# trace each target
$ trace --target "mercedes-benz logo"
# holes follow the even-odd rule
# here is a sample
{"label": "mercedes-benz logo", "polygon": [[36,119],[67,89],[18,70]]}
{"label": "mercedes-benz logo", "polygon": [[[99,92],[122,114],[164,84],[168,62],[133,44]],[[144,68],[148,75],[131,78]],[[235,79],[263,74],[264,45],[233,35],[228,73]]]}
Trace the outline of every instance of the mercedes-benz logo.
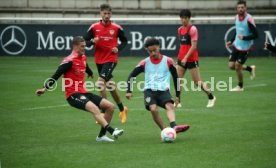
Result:
{"label": "mercedes-benz logo", "polygon": [[[236,29],[236,27],[235,26],[231,26],[233,27],[229,28],[225,34],[224,39],[225,45],[229,40],[229,38],[228,37],[231,32],[232,31]],[[230,54],[231,52],[232,54],[232,50],[230,48],[226,48]]]}
{"label": "mercedes-benz logo", "polygon": [[25,48],[27,44],[27,37],[25,33],[20,27],[12,25],[5,28],[2,32],[0,36],[0,43],[3,50],[8,54],[13,55],[17,55],[21,53]]}

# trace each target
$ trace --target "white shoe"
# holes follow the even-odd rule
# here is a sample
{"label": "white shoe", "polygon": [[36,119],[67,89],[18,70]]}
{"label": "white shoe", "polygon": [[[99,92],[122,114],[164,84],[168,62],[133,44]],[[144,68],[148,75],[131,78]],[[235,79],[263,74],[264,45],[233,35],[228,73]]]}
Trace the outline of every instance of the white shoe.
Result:
{"label": "white shoe", "polygon": [[98,142],[114,142],[114,140],[110,138],[105,135],[101,137],[98,137],[97,135],[96,140]]}
{"label": "white shoe", "polygon": [[176,107],[175,103],[174,102],[174,107],[179,108],[183,107],[182,106],[180,102]]}
{"label": "white shoe", "polygon": [[229,91],[234,92],[244,91],[244,88],[239,87],[241,86],[237,86]]}
{"label": "white shoe", "polygon": [[124,131],[125,130],[121,129],[115,128],[114,132],[113,132],[112,136],[114,139],[118,139],[118,137],[122,135]]}
{"label": "white shoe", "polygon": [[216,101],[216,97],[214,95],[213,99],[209,99],[208,102],[207,106],[205,107],[210,108],[214,106]]}
{"label": "white shoe", "polygon": [[255,79],[256,75],[256,66],[254,65],[249,66],[252,68],[250,75],[250,79],[252,80]]}

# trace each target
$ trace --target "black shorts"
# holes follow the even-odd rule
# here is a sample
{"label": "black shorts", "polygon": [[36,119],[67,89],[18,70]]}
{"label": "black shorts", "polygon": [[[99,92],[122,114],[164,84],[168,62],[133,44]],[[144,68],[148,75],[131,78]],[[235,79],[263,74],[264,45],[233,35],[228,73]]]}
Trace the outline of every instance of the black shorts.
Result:
{"label": "black shorts", "polygon": [[244,64],[246,61],[248,57],[249,53],[249,52],[250,51],[246,52],[239,51],[234,48],[232,52],[229,57],[229,62],[237,62],[241,64]]}
{"label": "black shorts", "polygon": [[71,95],[67,98],[67,102],[73,107],[80,109],[85,110],[85,106],[87,102],[91,101],[92,102],[97,106],[100,108],[100,103],[102,99],[103,98],[97,95],[95,95],[91,93],[75,93]]}
{"label": "black shorts", "polygon": [[117,64],[113,62],[106,62],[108,63],[100,64],[95,64],[97,65],[97,69],[100,77],[104,79],[106,82],[110,80],[113,76],[112,73],[115,68]]}
{"label": "black shorts", "polygon": [[164,91],[154,91],[150,89],[148,89],[144,91],[144,103],[147,110],[149,110],[149,106],[155,104],[163,108],[165,108],[165,104],[169,102],[174,103],[174,100],[173,102],[172,97],[169,91],[170,90]]}
{"label": "black shorts", "polygon": [[199,67],[199,65],[198,61],[190,62],[186,62],[186,63],[184,66],[180,60],[177,60],[177,64],[183,68],[186,69],[191,69]]}

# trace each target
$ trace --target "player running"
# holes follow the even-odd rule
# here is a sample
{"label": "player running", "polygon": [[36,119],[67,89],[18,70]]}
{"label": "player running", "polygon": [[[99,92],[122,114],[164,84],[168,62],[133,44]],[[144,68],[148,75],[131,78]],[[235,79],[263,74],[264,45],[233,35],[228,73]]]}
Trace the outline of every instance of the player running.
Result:
{"label": "player running", "polygon": [[243,75],[242,71],[245,70],[249,72],[250,72],[250,78],[252,81],[255,77],[256,66],[254,65],[249,66],[245,65],[245,63],[249,54],[253,49],[253,40],[257,38],[258,38],[258,33],[252,16],[248,13],[247,14],[246,2],[243,0],[239,0],[237,3],[237,14],[235,18],[236,20],[235,19],[236,32],[232,39],[226,43],[226,47],[228,47],[228,48],[233,45],[233,50],[229,58],[229,63],[228,65],[231,70],[235,70],[237,74],[238,80],[238,85],[234,88],[229,91],[242,91],[244,90],[243,85]]}
{"label": "player running", "polygon": [[[98,136],[96,137],[96,141],[100,141],[113,142],[114,140],[106,136],[106,131],[110,133],[114,139],[123,134],[123,130],[118,128],[113,129],[109,124],[112,118],[114,110],[114,105],[106,99],[88,92],[84,87],[84,81],[85,71],[88,75],[88,77],[93,77],[93,73],[86,62],[85,49],[85,41],[82,37],[74,37],[72,44],[73,44],[73,51],[69,56],[65,57],[53,76],[46,82],[43,88],[36,90],[36,94],[39,96],[43,94],[52,86],[53,86],[60,76],[63,74],[64,78],[66,95],[67,102],[73,107],[84,110],[90,112],[98,123],[102,126]],[[100,109],[103,109],[105,112],[104,116],[101,115]]]}
{"label": "player running", "polygon": [[[207,94],[208,98],[208,101],[207,108],[213,107],[215,105],[216,97],[212,94],[210,90],[205,83],[201,81],[200,76],[198,60],[198,52],[197,47],[198,37],[198,33],[197,28],[193,25],[190,23],[191,14],[190,10],[186,9],[184,9],[180,11],[180,17],[182,24],[182,26],[178,28],[178,36],[180,43],[180,47],[178,55],[177,65],[176,67],[178,75],[179,78],[183,78],[187,69],[190,70],[190,71],[192,78],[196,85],[199,85],[203,91]],[[181,106],[180,102],[176,107],[181,107]]]}
{"label": "player running", "polygon": [[152,111],[151,112],[153,119],[160,129],[162,130],[166,127],[161,118],[156,107],[159,106],[163,108],[166,109],[167,117],[170,123],[170,127],[174,128],[177,133],[185,131],[190,127],[187,125],[177,125],[175,121],[175,115],[173,101],[169,90],[170,88],[170,73],[173,77],[176,94],[175,103],[178,104],[179,100],[180,91],[177,90],[177,74],[175,66],[173,64],[173,60],[165,55],[160,55],[160,44],[158,40],[153,38],[149,38],[151,39],[147,39],[144,45],[148,52],[149,52],[150,56],[140,62],[136,67],[130,74],[128,78],[128,89],[126,94],[126,98],[130,100],[133,95],[132,92],[132,87],[131,89],[133,79],[142,72],[146,73],[145,74],[144,100],[146,110]]}
{"label": "player running", "polygon": [[[121,118],[121,122],[125,124],[127,117],[127,107],[123,105],[120,98],[119,93],[114,82],[112,73],[116,66],[118,62],[118,52],[122,50],[127,44],[127,39],[124,34],[122,27],[119,25],[114,23],[110,20],[112,13],[111,7],[107,4],[102,4],[100,7],[100,14],[102,18],[99,22],[92,24],[84,36],[88,46],[94,45],[95,52],[94,57],[95,62],[98,70],[99,76],[97,83],[100,88],[100,95],[104,98],[106,98],[106,86],[108,90],[109,89],[114,100],[117,104],[120,111],[119,115]],[[118,45],[118,37],[121,43],[122,44]]]}

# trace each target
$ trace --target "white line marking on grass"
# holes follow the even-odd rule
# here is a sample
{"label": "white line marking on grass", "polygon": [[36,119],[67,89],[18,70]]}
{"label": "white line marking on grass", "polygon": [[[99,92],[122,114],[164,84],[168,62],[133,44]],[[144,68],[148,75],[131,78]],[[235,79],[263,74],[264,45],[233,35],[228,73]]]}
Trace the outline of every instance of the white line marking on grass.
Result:
{"label": "white line marking on grass", "polygon": [[262,84],[257,84],[253,85],[245,86],[245,88],[249,88],[260,87],[264,87],[268,85],[264,83]]}
{"label": "white line marking on grass", "polygon": [[34,107],[21,109],[24,111],[34,110],[45,109],[54,108],[61,107],[65,107],[69,105],[67,104],[62,104],[64,105],[58,105],[48,106]]}

